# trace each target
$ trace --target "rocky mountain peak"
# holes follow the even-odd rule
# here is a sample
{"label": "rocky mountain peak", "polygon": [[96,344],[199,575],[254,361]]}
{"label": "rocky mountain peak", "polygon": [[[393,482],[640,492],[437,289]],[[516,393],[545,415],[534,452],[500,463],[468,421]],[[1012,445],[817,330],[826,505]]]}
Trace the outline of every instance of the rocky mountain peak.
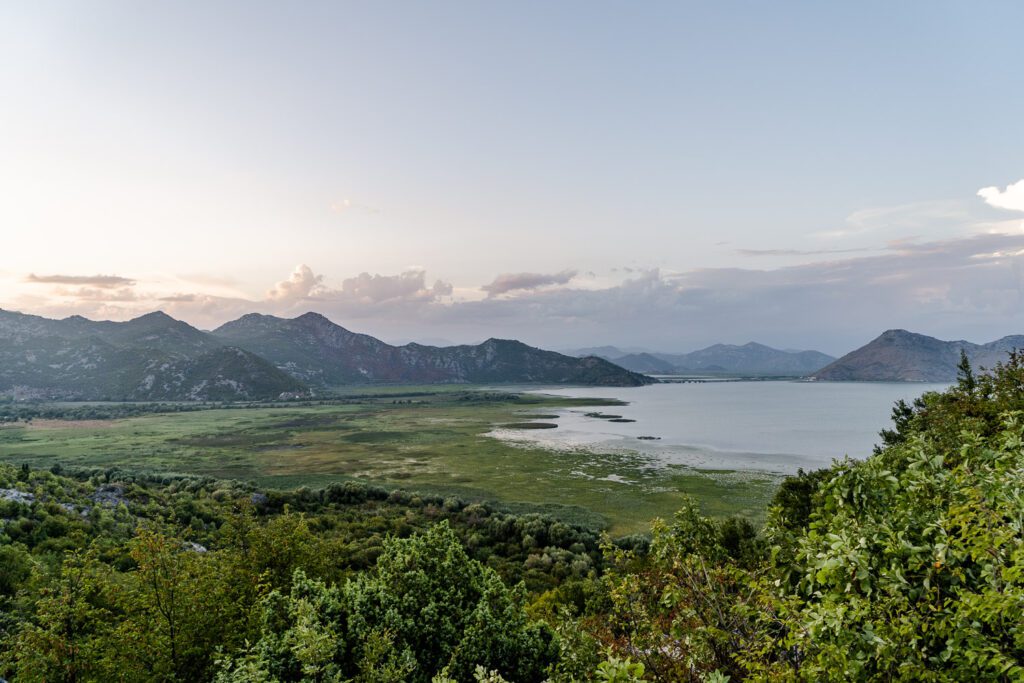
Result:
{"label": "rocky mountain peak", "polygon": [[181,323],[160,309],[134,318],[128,321],[129,324],[164,324],[171,325]]}
{"label": "rocky mountain peak", "polygon": [[846,355],[814,374],[815,379],[839,381],[908,381],[955,382],[961,351],[965,352],[974,368],[989,368],[1006,359],[1010,347],[1003,344],[1004,340],[1019,338],[1011,337],[981,345],[961,340],[947,341],[901,329],[892,329],[886,331],[864,346]]}

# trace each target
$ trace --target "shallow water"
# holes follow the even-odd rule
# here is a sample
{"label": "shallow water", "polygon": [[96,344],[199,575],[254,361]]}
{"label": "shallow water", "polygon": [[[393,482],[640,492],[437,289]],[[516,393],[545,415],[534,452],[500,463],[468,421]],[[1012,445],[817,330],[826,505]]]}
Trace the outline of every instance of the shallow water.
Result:
{"label": "shallow water", "polygon": [[[787,473],[826,466],[845,455],[860,459],[869,456],[882,428],[889,427],[891,407],[899,399],[911,400],[925,392],[946,389],[947,384],[753,381],[664,384],[635,388],[582,388],[548,389],[538,393],[575,397],[615,398],[627,401],[628,405],[602,409],[588,408],[560,410],[557,429],[531,430],[498,429],[491,435],[510,441],[544,446],[553,449],[582,448],[599,452],[636,451],[649,454],[655,463],[684,465],[698,468],[761,471]],[[595,411],[622,416],[636,422],[613,422],[584,415]]]}

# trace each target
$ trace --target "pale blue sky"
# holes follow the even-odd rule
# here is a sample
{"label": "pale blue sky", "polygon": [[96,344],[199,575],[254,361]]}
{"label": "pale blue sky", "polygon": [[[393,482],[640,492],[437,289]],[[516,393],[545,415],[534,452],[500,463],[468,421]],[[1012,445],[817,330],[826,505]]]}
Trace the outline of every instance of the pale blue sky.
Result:
{"label": "pale blue sky", "polygon": [[[1015,2],[479,3],[32,2],[0,6],[0,230],[0,306],[53,315],[76,311],[99,317],[124,317],[158,306],[200,325],[212,325],[247,307],[283,313],[321,309],[342,324],[393,338],[519,336],[548,346],[613,342],[676,350],[714,341],[763,341],[836,351],[889,325],[966,338],[1023,332],[1017,247],[1023,213],[987,205],[976,192],[1024,179],[1024,4]],[[889,279],[903,280],[907,307],[851,321],[826,304],[806,326],[807,309],[772,298],[776,318],[719,318],[723,307],[742,301],[763,312],[765,290],[732,289],[752,274],[850,273],[895,256]],[[984,258],[963,245],[993,231],[1007,235],[994,286],[990,270],[963,282],[975,297],[1014,298],[997,311],[962,310],[966,294],[949,290],[950,273],[921,270],[892,240],[953,243],[970,265]],[[131,279],[124,287],[43,279],[55,275],[87,278],[101,274]],[[502,275],[533,274],[503,294],[480,290]],[[620,327],[615,305],[647,313],[631,330]],[[716,281],[713,300],[693,298],[703,277]],[[655,271],[659,287],[623,293]],[[266,293],[300,264],[306,264],[289,286]],[[868,294],[851,280],[844,296],[862,301]]]}

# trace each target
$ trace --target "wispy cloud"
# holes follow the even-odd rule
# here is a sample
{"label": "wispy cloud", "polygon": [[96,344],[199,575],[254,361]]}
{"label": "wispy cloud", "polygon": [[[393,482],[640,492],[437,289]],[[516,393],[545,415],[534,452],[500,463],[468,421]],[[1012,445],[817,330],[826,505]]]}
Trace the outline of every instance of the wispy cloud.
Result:
{"label": "wispy cloud", "polygon": [[811,250],[789,249],[737,249],[736,253],[746,256],[758,257],[763,256],[810,256],[840,254],[861,253],[875,250],[868,248],[850,248],[848,249],[829,249]]}
{"label": "wispy cloud", "polygon": [[913,202],[899,205],[870,207],[858,210],[850,214],[842,227],[815,232],[812,236],[827,239],[839,239],[871,235],[899,235],[918,234],[933,236],[946,233],[951,230],[959,230],[971,224],[976,218],[967,202],[958,200],[942,200],[936,201]]}
{"label": "wispy cloud", "polygon": [[506,273],[498,275],[491,283],[480,287],[491,297],[519,290],[533,290],[543,287],[554,285],[563,285],[569,283],[577,274],[577,270],[564,270],[557,273],[550,274],[530,273]]}
{"label": "wispy cloud", "polygon": [[42,284],[76,285],[103,288],[114,288],[135,285],[136,281],[130,278],[106,275],[81,276],[75,275],[38,275],[31,273],[25,278],[25,282]]}
{"label": "wispy cloud", "polygon": [[132,302],[137,301],[141,298],[132,287],[111,288],[91,287],[57,287],[51,292],[55,296],[81,301],[106,302]]}

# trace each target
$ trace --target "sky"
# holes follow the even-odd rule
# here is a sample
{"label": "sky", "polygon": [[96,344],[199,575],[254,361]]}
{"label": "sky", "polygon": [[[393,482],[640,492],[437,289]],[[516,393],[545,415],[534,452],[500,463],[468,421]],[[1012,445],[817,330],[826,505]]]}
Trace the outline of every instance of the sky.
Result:
{"label": "sky", "polygon": [[207,330],[251,310],[289,317],[314,309],[350,329],[392,341],[469,342],[503,336],[554,349],[614,344],[671,352],[748,341],[841,354],[896,326],[948,339],[984,341],[1024,331],[1024,40],[1024,4],[1017,2],[380,2],[52,2],[0,3],[0,308],[42,315],[124,320],[157,308]]}

